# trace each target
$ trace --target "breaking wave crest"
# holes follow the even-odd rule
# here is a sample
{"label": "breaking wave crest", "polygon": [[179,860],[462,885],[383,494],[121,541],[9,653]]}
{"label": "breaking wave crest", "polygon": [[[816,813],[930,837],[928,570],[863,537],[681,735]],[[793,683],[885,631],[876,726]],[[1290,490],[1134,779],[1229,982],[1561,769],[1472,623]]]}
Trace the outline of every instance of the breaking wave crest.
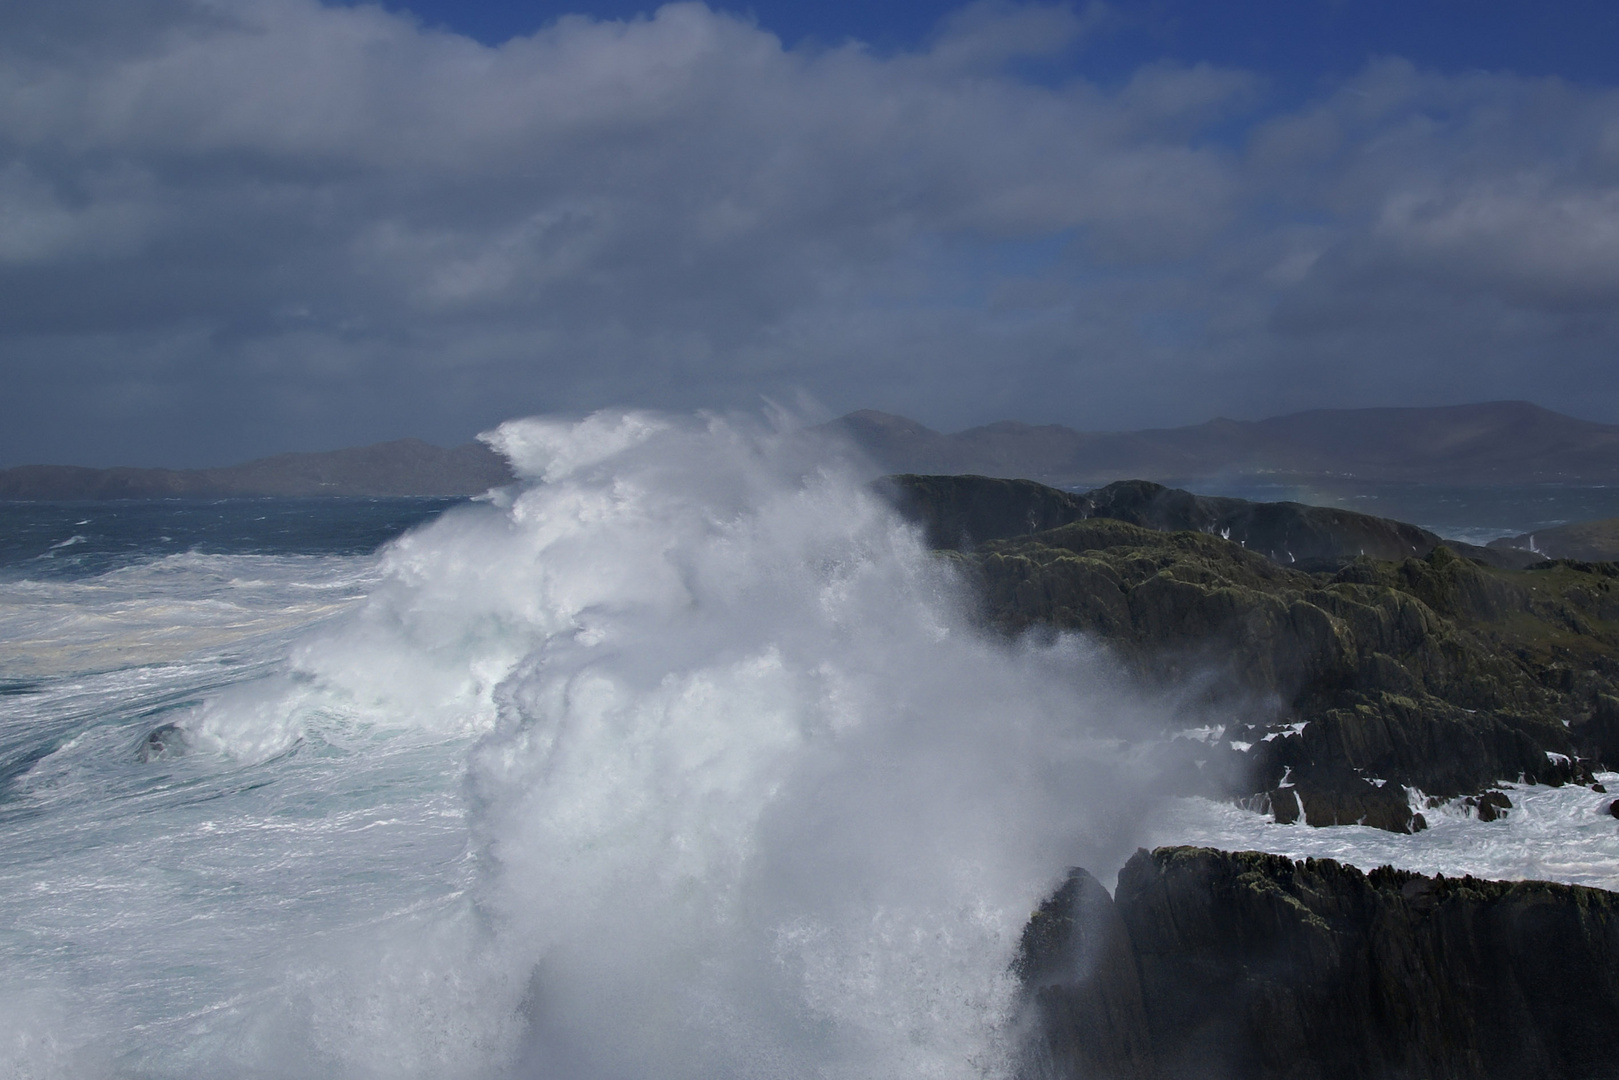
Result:
{"label": "breaking wave crest", "polygon": [[1098,740],[1073,676],[1087,661],[1079,644],[1020,650],[986,640],[968,627],[954,574],[850,474],[804,468],[792,439],[715,420],[698,428],[635,414],[566,426],[534,421],[505,426],[494,438],[523,475],[545,477],[508,507],[517,545],[536,554],[528,596],[543,637],[496,690],[497,725],[474,752],[472,778],[490,871],[482,899],[531,976],[527,1064],[542,1076],[974,1076],[1001,1072],[1012,991],[1007,967],[1027,914],[1067,864],[1121,839],[1103,807],[1121,806],[1112,753]]}
{"label": "breaking wave crest", "polygon": [[[283,675],[234,685],[177,718],[194,758],[264,773],[268,791],[297,789],[299,813],[314,821],[299,850],[331,904],[295,927],[260,914],[242,939],[281,940],[265,987],[231,997],[226,988],[196,987],[190,1017],[145,1029],[176,1044],[164,1055],[106,1042],[99,1051],[155,1075],[536,1076],[573,1080],[792,1077],[1000,1077],[1010,1070],[1016,992],[1009,966],[1028,915],[1070,865],[1117,866],[1131,846],[1145,786],[1116,736],[1136,718],[1100,656],[1080,639],[1011,643],[976,630],[959,576],[832,454],[784,426],[742,419],[625,413],[509,422],[487,437],[523,478],[516,487],[447,514],[390,545],[366,603],[298,643]],[[433,828],[463,831],[465,859],[407,862],[409,805],[448,801]],[[174,921],[208,917],[236,930],[228,895],[172,895]],[[226,800],[216,814],[282,813]]]}

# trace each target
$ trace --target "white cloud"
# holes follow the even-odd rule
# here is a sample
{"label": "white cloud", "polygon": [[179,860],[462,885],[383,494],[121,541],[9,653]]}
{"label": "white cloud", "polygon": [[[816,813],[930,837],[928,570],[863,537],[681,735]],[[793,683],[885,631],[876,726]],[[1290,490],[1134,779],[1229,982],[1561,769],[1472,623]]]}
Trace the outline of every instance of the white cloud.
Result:
{"label": "white cloud", "polygon": [[[856,44],[789,52],[766,29],[686,3],[628,23],[571,18],[493,49],[369,7],[329,9],[307,0],[149,1],[117,19],[90,3],[59,17],[32,0],[1,16],[0,151],[0,359],[12,387],[0,458],[220,457],[410,433],[457,439],[513,413],[614,404],[735,404],[801,386],[833,407],[886,406],[944,425],[1011,416],[1114,427],[1386,398],[1390,384],[1408,397],[1539,396],[1547,388],[1619,416],[1619,401],[1578,389],[1614,347],[1619,106],[1609,93],[1496,75],[1446,79],[1385,60],[1306,108],[1278,113],[1253,73],[1152,64],[1114,90],[1079,79],[1048,85],[1020,80],[1008,61],[1075,48],[1106,28],[1107,9],[976,4],[950,19],[922,52],[881,57]],[[1453,387],[1458,345],[1499,354],[1477,395]],[[147,412],[110,418],[85,380],[123,385]],[[71,427],[98,431],[100,443],[56,438]]]}
{"label": "white cloud", "polygon": [[1373,235],[1394,245],[1405,260],[1459,284],[1496,291],[1506,300],[1523,306],[1561,308],[1611,305],[1619,301],[1619,188],[1562,190],[1556,178],[1538,172],[1467,185],[1463,190],[1450,192],[1403,192],[1387,201]]}
{"label": "white cloud", "polygon": [[975,0],[944,18],[925,58],[928,66],[939,71],[963,72],[993,70],[1013,59],[1059,56],[1112,19],[1112,13],[1106,5],[1094,0],[1080,13],[1067,4],[1015,3],[1008,0]]}

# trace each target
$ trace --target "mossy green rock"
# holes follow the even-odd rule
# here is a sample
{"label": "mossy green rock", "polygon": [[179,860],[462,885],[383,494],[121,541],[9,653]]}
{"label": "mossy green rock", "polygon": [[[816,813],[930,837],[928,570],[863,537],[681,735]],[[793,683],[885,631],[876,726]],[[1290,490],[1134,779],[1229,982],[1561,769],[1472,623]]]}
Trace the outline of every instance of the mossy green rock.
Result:
{"label": "mossy green rock", "polygon": [[[1413,525],[1341,509],[1288,502],[1262,503],[1234,498],[1203,496],[1142,480],[1119,481],[1085,493],[1069,493],[1030,481],[973,476],[906,475],[888,476],[879,484],[904,513],[923,524],[934,547],[968,549],[987,540],[1011,538],[1091,518],[1116,520],[1160,531],[1194,531],[1222,537],[1282,564],[1307,570],[1336,569],[1357,556],[1392,560],[1424,556],[1446,541],[1429,531]],[[1487,564],[1517,567],[1541,560],[1544,556],[1508,549],[1501,550],[1450,543],[1450,547]]]}
{"label": "mossy green rock", "polygon": [[[908,512],[935,505],[927,521],[936,542],[949,533],[970,538],[950,554],[978,587],[985,621],[1009,633],[1054,629],[1086,632],[1108,643],[1143,684],[1200,687],[1187,716],[1218,718],[1225,731],[1217,742],[1186,747],[1184,781],[1221,794],[1260,797],[1285,821],[1302,816],[1312,825],[1363,823],[1400,832],[1423,827],[1406,789],[1441,798],[1480,793],[1505,780],[1550,783],[1586,780],[1597,763],[1619,764],[1619,566],[1552,561],[1524,570],[1488,566],[1436,545],[1420,558],[1381,560],[1358,556],[1331,572],[1306,573],[1208,531],[1161,531],[1106,517],[1080,517],[1051,527],[1053,521],[1082,509],[1073,496],[1031,483],[948,477],[902,478]],[[1021,520],[1027,526],[1019,535],[993,540],[987,535]]]}

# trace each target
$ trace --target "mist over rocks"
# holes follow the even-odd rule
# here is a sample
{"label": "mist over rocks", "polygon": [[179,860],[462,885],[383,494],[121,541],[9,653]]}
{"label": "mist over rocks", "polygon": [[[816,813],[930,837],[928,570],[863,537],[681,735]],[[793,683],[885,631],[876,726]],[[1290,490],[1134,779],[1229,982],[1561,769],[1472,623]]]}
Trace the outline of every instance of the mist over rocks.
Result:
{"label": "mist over rocks", "polygon": [[1016,967],[1025,987],[1030,1035],[1023,1076],[1043,1080],[1269,1080],[1539,1078],[1581,1080],[1619,1076],[1619,1061],[1612,1053],[1613,1017],[1619,1014],[1619,894],[1579,886],[1424,876],[1384,867],[1368,874],[1333,861],[1194,848],[1137,851],[1120,873],[1114,897],[1082,869],[1041,905],[1024,931]]}
{"label": "mist over rocks", "polygon": [[[1496,784],[1589,782],[1594,766],[1619,759],[1619,566],[1557,562],[1517,571],[1459,557],[1437,539],[1422,557],[1342,559],[1343,538],[1326,527],[1345,520],[1352,535],[1387,536],[1403,544],[1412,527],[1337,513],[1312,519],[1297,507],[1292,520],[1322,527],[1321,554],[1336,545],[1341,557],[1310,574],[1208,530],[1210,520],[1265,520],[1258,507],[1235,500],[1206,500],[1146,484],[1121,484],[1079,497],[1029,482],[969,477],[894,477],[885,482],[891,498],[976,582],[984,621],[1010,634],[1076,629],[1108,644],[1143,686],[1184,695],[1174,712],[1193,733],[1173,741],[1180,763],[1165,784],[1243,800],[1284,820],[1324,825],[1359,823],[1405,833],[1425,827],[1421,800],[1466,797],[1480,818],[1511,812]],[[1100,515],[1124,512],[1157,528]]]}

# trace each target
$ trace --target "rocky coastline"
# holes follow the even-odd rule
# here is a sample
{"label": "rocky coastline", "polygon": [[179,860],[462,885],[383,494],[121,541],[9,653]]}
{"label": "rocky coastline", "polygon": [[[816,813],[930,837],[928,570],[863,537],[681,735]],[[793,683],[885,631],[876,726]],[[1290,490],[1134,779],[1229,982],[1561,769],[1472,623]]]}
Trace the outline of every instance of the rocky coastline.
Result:
{"label": "rocky coastline", "polygon": [[[1422,809],[1453,799],[1484,824],[1516,811],[1500,783],[1596,784],[1593,771],[1619,762],[1619,564],[1546,558],[1521,548],[1468,548],[1402,523],[1316,507],[1209,498],[1133,480],[1076,495],[1024,480],[900,474],[879,487],[976,586],[983,622],[1012,636],[1077,630],[1104,644],[1142,687],[1182,686],[1180,722],[1196,730],[1158,733],[1165,792],[1230,798],[1286,822],[1371,825],[1402,834],[1426,827]],[[1024,930],[1014,970],[1023,985],[1021,1080],[1605,1080],[1619,1076],[1619,894],[1571,885],[1434,877],[1384,867],[1368,873],[1330,860],[1181,847],[1138,852],[1120,872],[1114,893],[1079,868],[1038,908]]]}
{"label": "rocky coastline", "polygon": [[1031,482],[968,476],[896,476],[882,482],[884,491],[977,586],[984,622],[1010,634],[1075,629],[1105,643],[1143,686],[1188,686],[1187,711],[1200,735],[1167,740],[1165,789],[1244,800],[1282,820],[1321,825],[1360,823],[1403,833],[1422,829],[1428,800],[1464,799],[1486,821],[1512,809],[1500,782],[1593,783],[1593,770],[1619,762],[1619,565],[1553,560],[1518,566],[1397,522],[1311,507],[1204,498],[1142,482],[1126,482],[1076,496]]}
{"label": "rocky coastline", "polygon": [[1366,873],[1330,860],[1293,861],[1276,855],[1193,848],[1139,851],[1120,872],[1113,897],[1088,872],[1077,870],[1040,906],[1023,933],[1016,967],[1025,991],[1025,1080],[1483,1080],[1600,1080],[1619,1076],[1619,1056],[1613,1052],[1614,1017],[1619,1015],[1619,894],[1579,886],[1424,876],[1386,868]]}

